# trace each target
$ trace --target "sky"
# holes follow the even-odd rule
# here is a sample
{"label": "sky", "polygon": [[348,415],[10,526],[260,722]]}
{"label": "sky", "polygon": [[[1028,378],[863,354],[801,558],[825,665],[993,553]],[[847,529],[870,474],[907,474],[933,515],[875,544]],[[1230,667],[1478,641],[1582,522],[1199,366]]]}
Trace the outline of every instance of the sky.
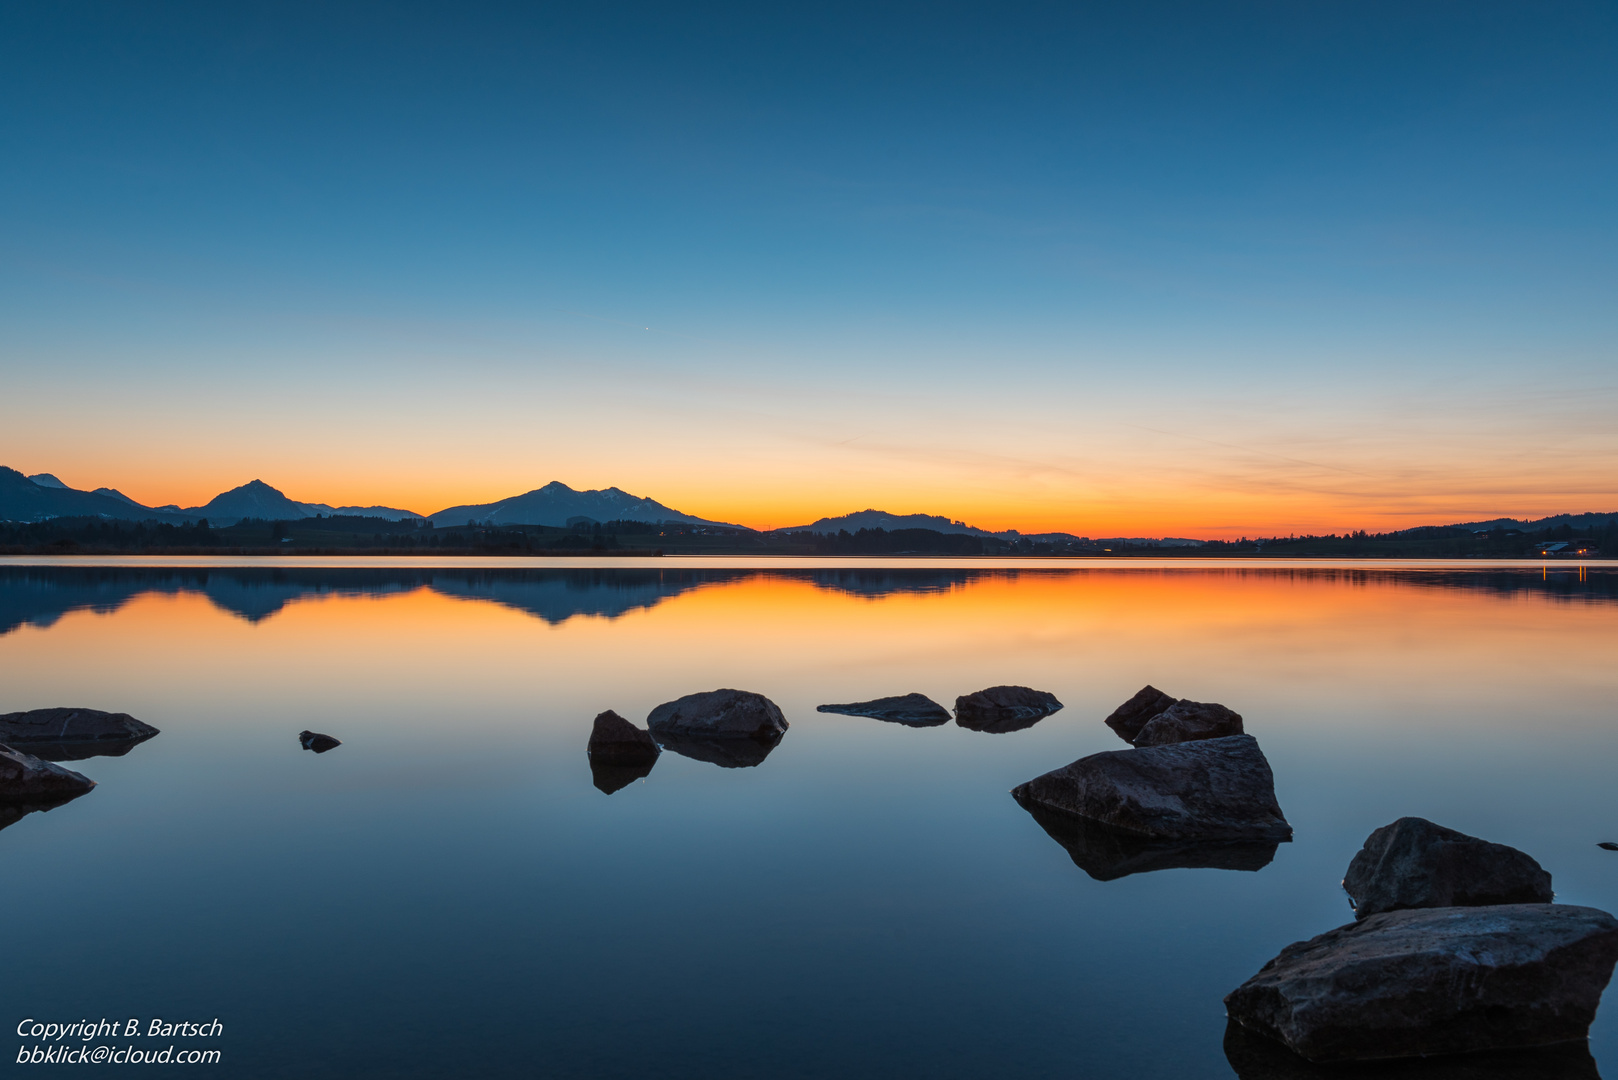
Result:
{"label": "sky", "polygon": [[0,464],[161,504],[193,505],[256,477],[300,500],[434,510],[563,483],[623,489],[708,518],[773,528],[866,508],[942,514],[988,529],[1198,537],[1284,535],[1618,508],[1618,7],[1579,3],[712,4],[14,4],[0,17]]}

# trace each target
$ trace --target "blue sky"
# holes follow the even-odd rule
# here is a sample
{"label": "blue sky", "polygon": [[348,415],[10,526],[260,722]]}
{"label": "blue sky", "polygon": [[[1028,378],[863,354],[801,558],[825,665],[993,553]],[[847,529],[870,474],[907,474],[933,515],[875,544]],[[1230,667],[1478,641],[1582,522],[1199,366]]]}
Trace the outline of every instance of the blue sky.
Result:
{"label": "blue sky", "polygon": [[0,322],[0,462],[158,501],[196,501],[257,475],[311,501],[399,503],[425,511],[563,480],[579,487],[615,484],[692,512],[768,526],[875,505],[1022,527],[1254,532],[1618,507],[1618,249],[1615,225],[1618,9],[1609,4],[1195,4],[1056,6],[15,5],[0,14]]}

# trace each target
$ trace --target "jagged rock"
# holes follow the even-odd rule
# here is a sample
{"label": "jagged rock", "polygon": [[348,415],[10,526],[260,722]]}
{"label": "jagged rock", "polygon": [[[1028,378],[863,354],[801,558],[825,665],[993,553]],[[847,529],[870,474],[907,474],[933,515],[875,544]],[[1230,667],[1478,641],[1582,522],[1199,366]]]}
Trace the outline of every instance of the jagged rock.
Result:
{"label": "jagged rock", "polygon": [[612,764],[599,761],[592,755],[589,760],[593,785],[599,790],[609,795],[649,775],[657,759],[653,757],[634,764]]}
{"label": "jagged rock", "polygon": [[789,727],[780,709],[766,697],[756,693],[731,689],[718,690],[688,695],[655,707],[648,717],[648,727],[661,744],[668,745],[663,736],[675,735],[703,739],[751,738],[762,741],[777,740]]}
{"label": "jagged rock", "polygon": [[0,745],[0,803],[22,806],[40,806],[55,805],[88,792],[95,786],[95,782],[78,773],[4,745]]}
{"label": "jagged rock", "polygon": [[595,718],[587,749],[592,761],[602,765],[628,765],[635,766],[655,761],[660,749],[649,733],[637,727],[609,709]]}
{"label": "jagged rock", "polygon": [[957,723],[962,727],[985,732],[1000,733],[1025,729],[1064,707],[1051,693],[1020,686],[995,686],[957,698],[955,708]]}
{"label": "jagged rock", "polygon": [[1466,835],[1418,817],[1405,817],[1374,831],[1351,862],[1342,884],[1352,901],[1357,918],[1400,909],[1552,902],[1552,878],[1534,859],[1519,850]]}
{"label": "jagged rock", "polygon": [[1122,831],[1090,820],[1032,805],[1025,807],[1042,829],[1068,852],[1073,863],[1095,880],[1110,881],[1138,873],[1180,868],[1208,868],[1256,872],[1272,862],[1279,841],[1160,840]]}
{"label": "jagged rock", "polygon": [[119,756],[127,753],[135,745],[160,733],[158,729],[123,713],[111,713],[87,708],[47,708],[0,715],[0,744],[26,747],[31,755],[49,761],[77,760],[97,756]]}
{"label": "jagged rock", "polygon": [[727,768],[746,768],[759,766],[780,743],[782,736],[778,734],[769,738],[699,738],[676,735],[659,735],[663,748],[678,755]]}
{"label": "jagged rock", "polygon": [[1133,743],[1137,747],[1158,746],[1244,734],[1241,715],[1220,704],[1198,702],[1182,699],[1152,718],[1141,727]]}
{"label": "jagged rock", "polygon": [[1133,744],[1143,727],[1153,718],[1176,703],[1178,699],[1151,686],[1147,685],[1107,717],[1104,722],[1125,741]]}
{"label": "jagged rock", "polygon": [[1586,1041],[1576,1041],[1541,1047],[1387,1061],[1317,1064],[1308,1061],[1274,1040],[1251,1032],[1233,1021],[1228,1023],[1223,1047],[1228,1062],[1240,1080],[1602,1080]]}
{"label": "jagged rock", "polygon": [[847,704],[827,704],[818,706],[816,711],[823,712],[868,717],[915,727],[927,727],[945,724],[951,719],[949,710],[918,692],[905,695]]}
{"label": "jagged rock", "polygon": [[1019,786],[1011,793],[1025,808],[1034,805],[1088,819],[1143,836],[1173,839],[1276,841],[1291,839],[1292,829],[1283,816],[1274,793],[1273,774],[1256,740],[1248,734],[1158,747],[1103,752],[1085,757]]}
{"label": "jagged rock", "polygon": [[1224,1000],[1231,1020],[1280,1042],[1310,1061],[1364,1060],[1438,1055],[1545,1045],[1584,1039],[1618,957],[1618,918],[1597,909],[1551,903],[1400,910],[1374,915],[1288,947]]}
{"label": "jagged rock", "polygon": [[338,746],[342,745],[340,741],[331,736],[306,730],[299,733],[300,743],[305,750],[310,750],[318,754],[326,752]]}

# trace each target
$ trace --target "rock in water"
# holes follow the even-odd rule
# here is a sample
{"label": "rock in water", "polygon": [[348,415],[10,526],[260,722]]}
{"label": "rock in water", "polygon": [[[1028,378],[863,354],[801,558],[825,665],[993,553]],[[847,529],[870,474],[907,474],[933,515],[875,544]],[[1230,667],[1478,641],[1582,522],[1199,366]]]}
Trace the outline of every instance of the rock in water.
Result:
{"label": "rock in water", "polygon": [[1177,868],[1207,868],[1256,872],[1272,862],[1279,841],[1170,840],[1156,839],[1121,831],[1100,823],[1034,805],[1026,808],[1043,830],[1067,851],[1075,865],[1097,881],[1110,881],[1138,873]]}
{"label": "rock in water", "polygon": [[1243,735],[1157,747],[1104,752],[1088,756],[1017,787],[1011,794],[1026,808],[1034,805],[1092,820],[1138,835],[1172,839],[1275,841],[1290,839],[1292,834],[1274,795],[1273,774],[1254,737]]}
{"label": "rock in water", "polygon": [[957,698],[955,708],[957,723],[962,727],[985,732],[1000,733],[1025,729],[1064,707],[1053,694],[1020,686],[996,686]]}
{"label": "rock in water", "polygon": [[595,718],[587,750],[593,762],[605,765],[640,765],[655,761],[660,750],[649,733],[635,726],[609,709]]}
{"label": "rock in water", "polygon": [[95,786],[95,782],[80,774],[53,763],[44,761],[8,746],[0,745],[0,804],[47,806],[87,793]]}
{"label": "rock in water", "polygon": [[778,740],[789,726],[780,709],[761,694],[731,689],[720,689],[709,692],[692,694],[658,706],[649,714],[647,724],[654,736],[680,735],[702,739],[748,738],[763,741]]}
{"label": "rock in water", "polygon": [[847,704],[827,704],[818,706],[816,711],[823,712],[868,717],[915,727],[929,727],[948,723],[951,718],[947,709],[919,692],[905,695]]}
{"label": "rock in water", "polygon": [[305,750],[310,750],[318,754],[326,752],[338,746],[342,745],[340,741],[331,736],[306,730],[299,733],[300,743]]}
{"label": "rock in water", "polygon": [[1405,817],[1374,831],[1351,862],[1343,881],[1358,919],[1392,910],[1507,904],[1551,903],[1553,897],[1551,876],[1534,859],[1519,850],[1466,835],[1418,817]]}
{"label": "rock in water", "polygon": [[1238,1080],[1602,1080],[1587,1043],[1579,1041],[1542,1047],[1387,1061],[1312,1063],[1270,1038],[1256,1034],[1231,1021],[1227,1025],[1224,1046],[1225,1055]]}
{"label": "rock in water", "polygon": [[1244,734],[1243,721],[1240,715],[1220,704],[1196,702],[1184,699],[1176,702],[1142,726],[1133,742],[1136,747],[1157,746]]}
{"label": "rock in water", "polygon": [[1224,1000],[1231,1020],[1279,1041],[1311,1061],[1360,1060],[1438,1055],[1544,1045],[1584,1039],[1618,957],[1618,918],[1597,909],[1551,903],[1405,910],[1381,913],[1288,947]]}
{"label": "rock in water", "polygon": [[157,729],[124,713],[111,713],[87,708],[48,708],[0,715],[0,744],[27,746],[33,756],[48,760],[75,760],[96,756],[118,756],[126,753],[136,744],[160,733]]}
{"label": "rock in water", "polygon": [[1103,721],[1125,741],[1133,744],[1142,729],[1150,720],[1176,703],[1177,699],[1148,684]]}
{"label": "rock in water", "polygon": [[1610,851],[1618,851],[1618,843],[1612,842],[1600,842],[1596,845],[1602,849]]}

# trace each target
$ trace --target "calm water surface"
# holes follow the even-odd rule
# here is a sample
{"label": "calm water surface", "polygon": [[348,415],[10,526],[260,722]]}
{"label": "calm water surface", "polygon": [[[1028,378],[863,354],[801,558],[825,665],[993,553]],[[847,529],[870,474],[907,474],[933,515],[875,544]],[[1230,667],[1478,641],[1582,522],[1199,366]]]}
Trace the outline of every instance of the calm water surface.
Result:
{"label": "calm water surface", "polygon": [[[0,897],[9,925],[0,1017],[220,1017],[221,1076],[824,1077],[1229,1077],[1221,998],[1284,945],[1352,918],[1337,882],[1369,830],[1410,813],[1529,851],[1553,874],[1559,900],[1618,910],[1618,856],[1595,846],[1617,836],[1618,569],[1611,566],[1392,568],[1257,565],[723,564],[690,561],[564,569],[540,565],[0,566],[0,711],[72,704],[131,713],[163,731],[126,755],[76,763],[101,786],[85,797],[0,830]],[[1168,869],[1098,881],[1006,794],[1016,784],[1087,753],[1123,747],[1100,719],[1144,684],[1238,709],[1268,755],[1295,836],[1262,870]],[[792,729],[758,767],[726,768],[665,752],[648,777],[607,796],[593,786],[584,751],[592,717],[608,707],[637,722],[663,700],[724,686],[761,691],[782,706]],[[1067,708],[1021,733],[913,728],[814,711],[817,704],[920,691],[939,701],[1002,682],[1053,690]],[[1618,1008],[1609,1001],[1592,1031],[1596,1060],[1618,1073]],[[337,735],[345,745],[320,757],[297,746],[304,727]]]}

